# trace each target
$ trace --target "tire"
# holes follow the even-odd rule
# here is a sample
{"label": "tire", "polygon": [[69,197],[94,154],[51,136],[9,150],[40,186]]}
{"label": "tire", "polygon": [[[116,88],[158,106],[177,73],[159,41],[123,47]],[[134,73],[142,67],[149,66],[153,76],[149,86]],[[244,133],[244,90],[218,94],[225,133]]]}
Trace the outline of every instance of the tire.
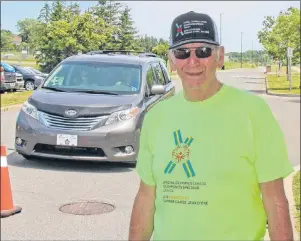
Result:
{"label": "tire", "polygon": [[24,85],[25,90],[30,91],[34,90],[35,86],[34,87],[34,82],[30,80],[27,80]]}

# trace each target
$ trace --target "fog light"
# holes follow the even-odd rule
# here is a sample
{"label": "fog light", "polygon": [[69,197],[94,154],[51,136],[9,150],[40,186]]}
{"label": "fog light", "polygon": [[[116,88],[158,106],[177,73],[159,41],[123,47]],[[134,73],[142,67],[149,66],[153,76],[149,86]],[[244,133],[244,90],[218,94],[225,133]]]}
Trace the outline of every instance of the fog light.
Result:
{"label": "fog light", "polygon": [[132,146],[126,146],[125,149],[125,153],[128,154],[132,153],[134,150]]}
{"label": "fog light", "polygon": [[23,142],[21,138],[17,137],[15,141],[15,142],[17,145],[21,145],[22,143]]}

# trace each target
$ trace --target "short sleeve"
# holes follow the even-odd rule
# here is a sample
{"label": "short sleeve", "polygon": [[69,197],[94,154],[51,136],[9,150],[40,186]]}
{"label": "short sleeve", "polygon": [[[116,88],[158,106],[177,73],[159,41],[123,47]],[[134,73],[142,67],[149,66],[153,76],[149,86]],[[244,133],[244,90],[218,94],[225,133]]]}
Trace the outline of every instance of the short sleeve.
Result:
{"label": "short sleeve", "polygon": [[137,156],[136,170],[139,176],[144,183],[148,185],[155,185],[155,182],[153,177],[152,168],[153,157],[151,149],[150,138],[150,126],[149,121],[150,123],[149,117],[150,116],[146,115],[143,122],[140,135],[138,157]]}
{"label": "short sleeve", "polygon": [[284,178],[288,176],[294,170],[288,158],[288,153],[283,133],[280,127],[269,106],[264,100],[260,98],[253,118],[253,127],[255,154],[255,160],[254,160],[257,177],[259,183],[262,183],[274,180],[280,178]]}

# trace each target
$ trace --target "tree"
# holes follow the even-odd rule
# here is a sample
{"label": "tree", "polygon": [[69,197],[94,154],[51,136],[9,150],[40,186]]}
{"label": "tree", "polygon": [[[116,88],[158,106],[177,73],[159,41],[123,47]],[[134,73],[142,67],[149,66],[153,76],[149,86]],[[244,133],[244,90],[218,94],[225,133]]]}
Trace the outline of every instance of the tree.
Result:
{"label": "tree", "polygon": [[168,51],[169,45],[167,41],[161,40],[159,44],[152,49],[152,52],[158,55],[166,61],[167,64],[168,56]]}
{"label": "tree", "polygon": [[298,62],[300,57],[300,9],[291,7],[286,12],[280,12],[279,16],[276,18],[269,16],[265,17],[263,24],[263,29],[258,32],[258,37],[260,42],[265,48],[268,52],[268,54],[280,60],[284,60],[286,57],[288,47],[292,47],[294,49],[293,62]]}
{"label": "tree", "polygon": [[11,31],[2,29],[1,32],[1,41],[0,46],[2,51],[14,50],[15,48],[12,41],[13,41],[13,33],[12,35]]}
{"label": "tree", "polygon": [[50,21],[59,21],[63,19],[64,19],[65,15],[65,1],[57,0],[52,3],[52,7],[50,15]]}
{"label": "tree", "polygon": [[46,2],[41,10],[39,15],[38,20],[43,23],[48,24],[48,23],[50,20],[51,8],[49,4],[47,3],[49,2]]}
{"label": "tree", "polygon": [[26,46],[33,51],[37,49],[39,44],[38,44],[41,37],[44,33],[45,29],[44,24],[39,21],[40,20],[27,18],[23,20],[19,20],[17,23],[17,27],[23,42],[26,43]]}
{"label": "tree", "polygon": [[99,46],[103,44],[110,37],[112,32],[110,28],[105,27],[105,24],[102,18],[96,18],[88,12],[74,16],[73,21],[60,20],[58,21],[51,21],[46,27],[46,34],[41,37],[40,46],[40,53],[37,57],[38,63],[43,63],[43,71],[51,71],[59,62],[68,57],[78,54],[79,51],[86,52],[99,49]]}
{"label": "tree", "polygon": [[120,18],[120,22],[118,31],[117,40],[118,44],[117,45],[119,50],[135,50],[140,49],[138,45],[136,40],[136,36],[137,32],[133,25],[134,23],[131,17],[130,13],[130,9],[126,6],[123,11]]}
{"label": "tree", "polygon": [[137,42],[139,46],[144,50],[142,51],[151,52],[154,47],[158,45],[159,42],[158,39],[152,36],[150,36],[144,35],[146,36],[142,36],[138,37]]}

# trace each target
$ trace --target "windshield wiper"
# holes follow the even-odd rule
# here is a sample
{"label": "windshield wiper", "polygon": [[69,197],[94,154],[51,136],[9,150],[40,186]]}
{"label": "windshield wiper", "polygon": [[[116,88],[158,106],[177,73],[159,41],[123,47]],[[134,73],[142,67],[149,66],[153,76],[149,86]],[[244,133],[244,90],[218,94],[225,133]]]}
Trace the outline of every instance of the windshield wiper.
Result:
{"label": "windshield wiper", "polygon": [[59,88],[51,87],[43,86],[45,87],[41,87],[41,88],[46,89],[57,91],[62,92],[66,92],[66,91]]}
{"label": "windshield wiper", "polygon": [[82,90],[80,91],[74,91],[77,92],[85,93],[96,94],[100,94],[115,95],[119,95],[118,93],[105,91],[95,90]]}

